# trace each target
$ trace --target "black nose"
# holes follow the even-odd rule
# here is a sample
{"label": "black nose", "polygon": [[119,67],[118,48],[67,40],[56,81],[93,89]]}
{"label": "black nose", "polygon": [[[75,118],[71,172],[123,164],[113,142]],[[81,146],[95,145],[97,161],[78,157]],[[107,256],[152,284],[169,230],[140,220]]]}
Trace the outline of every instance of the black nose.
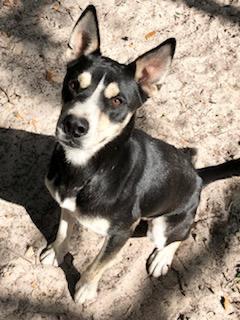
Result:
{"label": "black nose", "polygon": [[84,118],[77,118],[76,116],[72,115],[67,115],[63,120],[61,126],[64,132],[69,136],[76,138],[78,138],[82,136],[87,134],[89,128],[89,124],[87,120]]}

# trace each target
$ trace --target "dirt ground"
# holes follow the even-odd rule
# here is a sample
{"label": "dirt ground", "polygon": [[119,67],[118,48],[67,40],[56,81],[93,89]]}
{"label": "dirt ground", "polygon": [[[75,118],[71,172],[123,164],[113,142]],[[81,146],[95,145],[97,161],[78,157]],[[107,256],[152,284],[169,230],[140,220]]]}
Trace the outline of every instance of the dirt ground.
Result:
{"label": "dirt ground", "polygon": [[[53,239],[56,233],[59,215],[58,209],[44,187],[43,180],[54,143],[52,136],[60,109],[61,82],[64,75],[64,56],[67,38],[74,23],[83,9],[87,6],[88,1],[2,0],[0,7],[0,320],[69,320],[124,320],[197,320],[201,319],[230,320],[240,319],[240,179],[236,178],[212,184],[204,190],[196,221],[190,236],[181,247],[175,258],[172,270],[162,279],[149,279],[145,269],[145,262],[153,247],[148,239],[131,239],[125,246],[112,269],[105,274],[100,284],[99,296],[95,302],[84,306],[75,304],[71,298],[79,273],[94,256],[103,239],[77,225],[72,238],[71,251],[61,268],[41,266],[37,258],[40,248]],[[97,0],[92,2],[97,7],[100,24],[103,53],[121,62],[131,60],[170,37],[176,37],[178,44],[172,68],[158,96],[147,103],[138,113],[137,125],[153,135],[181,147],[198,147],[196,167],[214,164],[240,156],[239,122],[240,84],[240,1],[149,0]]]}

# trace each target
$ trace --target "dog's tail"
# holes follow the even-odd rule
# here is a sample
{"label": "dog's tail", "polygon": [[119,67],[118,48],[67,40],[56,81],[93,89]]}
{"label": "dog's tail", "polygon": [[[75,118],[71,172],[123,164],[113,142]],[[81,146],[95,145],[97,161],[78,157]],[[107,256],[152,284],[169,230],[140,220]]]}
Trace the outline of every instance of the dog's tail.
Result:
{"label": "dog's tail", "polygon": [[197,170],[198,175],[202,178],[203,182],[203,186],[205,186],[211,183],[212,182],[222,179],[224,179],[236,176],[240,176],[240,157],[239,159],[231,160],[221,164],[198,169]]}

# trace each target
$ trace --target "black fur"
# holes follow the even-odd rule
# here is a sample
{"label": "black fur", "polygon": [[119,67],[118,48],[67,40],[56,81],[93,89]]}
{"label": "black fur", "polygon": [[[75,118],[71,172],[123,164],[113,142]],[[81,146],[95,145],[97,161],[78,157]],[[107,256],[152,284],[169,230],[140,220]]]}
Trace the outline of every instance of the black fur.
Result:
{"label": "black fur", "polygon": [[[165,216],[166,229],[165,233],[166,241],[165,245],[186,239],[191,228],[199,201],[202,186],[216,180],[240,174],[239,159],[214,167],[210,167],[196,170],[193,166],[189,154],[163,141],[153,138],[142,131],[134,128],[135,111],[147,100],[148,96],[146,86],[150,87],[157,72],[151,75],[147,65],[143,71],[140,80],[135,80],[139,61],[157,56],[165,45],[171,59],[174,54],[176,42],[172,37],[156,48],[138,58],[135,62],[128,65],[121,64],[101,55],[99,49],[86,55],[81,54],[68,64],[62,90],[63,108],[57,126],[58,130],[66,117],[77,104],[80,108],[93,94],[102,79],[106,88],[112,82],[118,83],[119,91],[117,97],[121,102],[117,108],[113,107],[112,100],[104,95],[104,90],[100,94],[96,103],[100,113],[108,118],[112,124],[121,125],[128,115],[132,117],[119,134],[113,137],[90,157],[83,165],[75,166],[66,156],[66,148],[70,147],[81,150],[83,148],[82,137],[76,137],[64,135],[60,137],[57,130],[57,143],[52,158],[47,178],[58,193],[60,203],[67,198],[75,198],[77,207],[76,216],[93,218],[100,217],[106,219],[110,224],[108,231],[109,238],[99,263],[108,261],[110,256],[115,254],[130,236],[140,236],[139,227],[134,234],[136,224],[145,219],[151,221],[160,216]],[[90,86],[81,90],[77,77],[85,71],[89,72],[92,77]],[[86,50],[93,39],[88,38],[82,50]],[[93,16],[96,24],[96,15],[95,10],[91,7],[86,10],[93,10]],[[90,12],[85,12],[79,20]],[[146,224],[142,230],[146,233]],[[86,271],[89,278],[90,269]],[[157,68],[155,60],[153,66]]]}
{"label": "black fur", "polygon": [[[132,130],[134,120],[133,118],[123,133],[97,153],[84,168],[77,168],[68,163],[65,159],[63,148],[57,143],[52,159],[48,179],[55,177],[55,186],[58,190],[62,199],[71,196],[77,196],[77,204],[82,214],[103,216],[111,221],[110,233],[127,229],[140,217],[155,217],[164,214],[169,214],[176,216],[184,213],[186,205],[193,205],[188,203],[194,193],[199,194],[201,186],[200,178],[197,182],[197,174],[189,160],[183,152],[164,142],[153,138],[139,130]],[[191,201],[195,204],[198,200],[198,196]],[[182,240],[180,234],[178,240]]]}
{"label": "black fur", "polygon": [[203,179],[204,185],[204,186],[207,185],[212,182],[222,179],[229,178],[235,176],[239,176],[240,174],[240,159],[236,159],[224,163],[219,165],[202,168],[197,170],[199,176]]}

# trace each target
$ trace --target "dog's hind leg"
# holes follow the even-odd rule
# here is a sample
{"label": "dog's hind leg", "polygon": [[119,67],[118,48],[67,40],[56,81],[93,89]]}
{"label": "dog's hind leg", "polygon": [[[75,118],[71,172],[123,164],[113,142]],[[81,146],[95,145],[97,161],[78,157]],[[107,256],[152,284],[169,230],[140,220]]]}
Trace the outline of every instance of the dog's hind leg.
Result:
{"label": "dog's hind leg", "polygon": [[72,213],[65,209],[62,209],[58,232],[55,241],[47,246],[41,253],[40,256],[40,260],[42,264],[45,264],[57,266],[61,264],[63,261],[64,257],[68,251],[68,241],[71,235],[74,222],[74,218],[72,215]]}
{"label": "dog's hind leg", "polygon": [[147,270],[149,274],[155,277],[159,277],[165,275],[171,267],[172,261],[177,250],[182,241],[186,239],[190,231],[195,216],[196,210],[196,206],[195,208],[183,213],[169,216],[163,216],[156,218],[149,222],[148,236],[154,243],[156,247],[150,256],[147,261]]}

